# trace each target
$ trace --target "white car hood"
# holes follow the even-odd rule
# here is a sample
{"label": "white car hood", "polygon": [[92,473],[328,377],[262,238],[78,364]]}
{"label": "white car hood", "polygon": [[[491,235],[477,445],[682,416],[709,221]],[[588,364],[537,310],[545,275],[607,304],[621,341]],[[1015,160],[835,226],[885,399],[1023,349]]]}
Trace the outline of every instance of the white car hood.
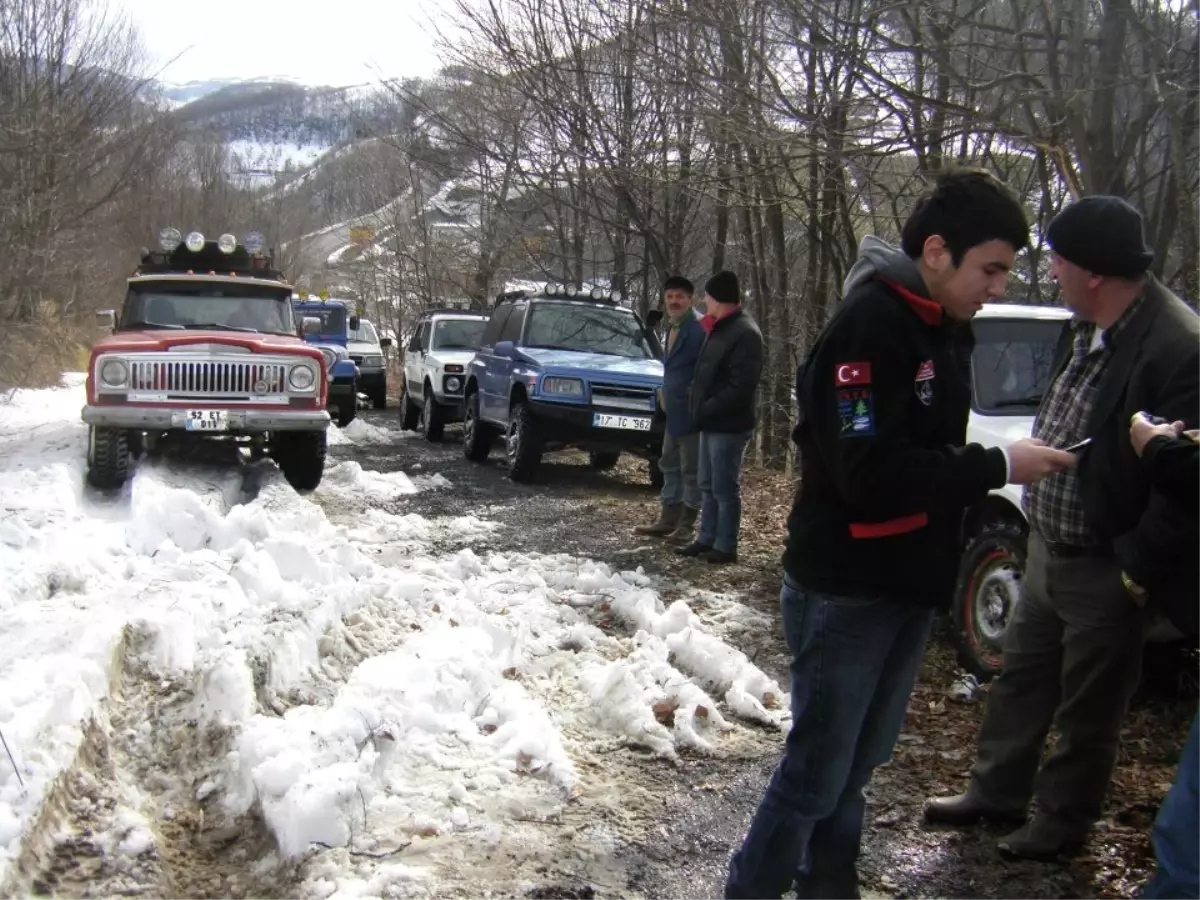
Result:
{"label": "white car hood", "polygon": [[428,363],[436,367],[443,367],[448,364],[457,364],[465,367],[475,355],[475,351],[465,350],[434,350],[426,358]]}
{"label": "white car hood", "polygon": [[[1033,415],[1007,415],[991,416],[981,415],[972,411],[968,419],[967,441],[980,444],[986,447],[1006,447],[1015,441],[1031,437],[1035,419]],[[1017,509],[1021,508],[1023,489],[1018,485],[1008,484],[993,492],[1004,497]]]}
{"label": "white car hood", "polygon": [[378,345],[367,342],[355,341],[349,341],[347,345],[348,351],[354,355],[382,355],[382,350]]}

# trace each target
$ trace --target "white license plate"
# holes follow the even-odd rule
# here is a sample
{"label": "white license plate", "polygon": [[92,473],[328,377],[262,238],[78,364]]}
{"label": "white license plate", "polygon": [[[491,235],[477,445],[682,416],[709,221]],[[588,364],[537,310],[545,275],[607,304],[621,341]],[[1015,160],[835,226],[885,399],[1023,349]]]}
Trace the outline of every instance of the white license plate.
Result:
{"label": "white license plate", "polygon": [[628,430],[651,431],[652,419],[647,417],[629,416],[611,414],[595,413],[593,417],[593,426],[601,428],[612,428]]}
{"label": "white license plate", "polygon": [[186,412],[185,431],[226,431],[228,427],[228,412],[224,410],[190,410]]}

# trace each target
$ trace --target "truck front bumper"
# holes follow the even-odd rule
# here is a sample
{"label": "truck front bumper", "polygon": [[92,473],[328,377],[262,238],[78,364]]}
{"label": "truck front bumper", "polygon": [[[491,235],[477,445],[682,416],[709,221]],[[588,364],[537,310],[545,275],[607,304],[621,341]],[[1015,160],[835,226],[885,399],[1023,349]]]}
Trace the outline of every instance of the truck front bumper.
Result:
{"label": "truck front bumper", "polygon": [[[285,431],[306,431],[327,430],[331,421],[329,413],[324,410],[273,410],[232,408],[227,410],[227,429],[223,431],[204,431],[195,433],[204,435],[246,432]],[[184,430],[187,411],[180,408],[156,408],[121,406],[98,406],[88,405],[82,409],[82,420],[92,426],[151,431]]]}

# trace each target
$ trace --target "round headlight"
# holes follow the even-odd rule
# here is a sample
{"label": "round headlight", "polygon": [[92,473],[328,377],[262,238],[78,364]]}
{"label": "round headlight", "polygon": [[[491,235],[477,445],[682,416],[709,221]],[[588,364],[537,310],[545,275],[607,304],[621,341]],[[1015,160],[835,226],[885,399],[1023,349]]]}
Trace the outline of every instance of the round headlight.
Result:
{"label": "round headlight", "polygon": [[188,250],[194,252],[198,252],[204,248],[205,242],[204,235],[196,231],[188,233],[185,243]]}
{"label": "round headlight", "polygon": [[233,253],[236,248],[237,244],[235,236],[226,232],[220,236],[218,240],[218,248],[222,253],[229,254]]}
{"label": "round headlight", "polygon": [[308,365],[296,365],[291,368],[288,378],[289,384],[294,390],[307,390],[311,388],[315,380],[314,372]]}
{"label": "round headlight", "polygon": [[461,387],[462,383],[460,377],[451,376],[446,379],[445,384],[446,391],[457,392]]}
{"label": "round headlight", "polygon": [[113,387],[120,387],[127,383],[128,375],[128,367],[124,361],[113,359],[103,363],[100,369],[100,374],[101,380],[106,386]]}
{"label": "round headlight", "polygon": [[337,360],[337,355],[333,349],[329,347],[323,346],[319,348],[324,358],[327,368],[332,369]]}

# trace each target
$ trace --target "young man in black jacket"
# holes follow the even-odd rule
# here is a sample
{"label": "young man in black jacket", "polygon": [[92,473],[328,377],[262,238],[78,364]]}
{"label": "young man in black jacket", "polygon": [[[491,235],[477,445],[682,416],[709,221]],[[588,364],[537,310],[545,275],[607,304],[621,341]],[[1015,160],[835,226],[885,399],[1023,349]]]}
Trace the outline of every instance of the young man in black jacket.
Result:
{"label": "young man in black jacket", "polygon": [[694,425],[700,431],[698,477],[702,500],[700,523],[695,541],[677,551],[684,556],[699,557],[716,564],[736,563],[741,514],[740,477],[743,455],[755,427],[756,394],[763,363],[762,335],[756,323],[742,309],[738,280],[733,272],[719,271],[705,285],[707,314],[700,322],[708,333],[697,360],[691,389],[690,406]]}
{"label": "young man in black jacket", "polygon": [[991,297],[1002,296],[1016,253],[1028,243],[1028,225],[1018,200],[994,178],[980,171],[945,173],[917,205],[902,231],[902,253],[868,236],[844,286],[844,302],[813,345],[798,377],[801,421],[795,433],[801,456],[801,482],[789,520],[781,604],[785,635],[791,651],[792,724],[785,750],[740,850],[731,861],[725,897],[779,898],[796,880],[798,897],[858,897],[856,864],[864,815],[863,790],[874,768],[891,758],[935,611],[948,605],[960,552],[960,525],[966,506],[1007,482],[1026,483],[1072,464],[1073,456],[1026,439],[1003,449],[964,443],[970,403],[964,346],[969,346],[969,320]]}

